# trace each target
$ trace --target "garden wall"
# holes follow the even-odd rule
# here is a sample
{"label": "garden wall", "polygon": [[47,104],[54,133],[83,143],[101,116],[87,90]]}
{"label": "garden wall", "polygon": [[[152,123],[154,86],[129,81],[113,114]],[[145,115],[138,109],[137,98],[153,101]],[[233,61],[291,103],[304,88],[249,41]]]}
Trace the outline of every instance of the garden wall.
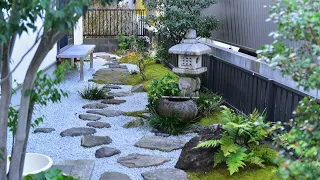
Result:
{"label": "garden wall", "polygon": [[95,52],[110,52],[114,51],[118,48],[118,44],[117,40],[113,37],[109,37],[111,38],[84,38],[83,40],[83,44],[92,44],[96,45]]}

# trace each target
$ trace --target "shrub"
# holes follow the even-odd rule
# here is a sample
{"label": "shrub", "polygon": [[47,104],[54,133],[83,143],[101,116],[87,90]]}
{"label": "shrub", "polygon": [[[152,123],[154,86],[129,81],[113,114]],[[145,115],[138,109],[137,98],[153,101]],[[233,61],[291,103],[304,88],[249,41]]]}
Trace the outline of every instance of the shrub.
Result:
{"label": "shrub", "polygon": [[78,91],[79,95],[84,99],[95,100],[105,99],[106,97],[106,93],[102,89],[97,86],[94,86],[90,85],[86,87],[81,91]]}
{"label": "shrub", "polygon": [[199,99],[197,99],[198,110],[199,110],[200,115],[205,116],[206,116],[212,113],[213,111],[218,110],[219,110],[222,102],[222,97],[214,94],[206,93],[201,93]]}
{"label": "shrub", "polygon": [[248,163],[257,165],[260,167],[265,167],[264,163],[266,159],[262,156],[258,156],[250,149],[249,144],[259,144],[261,140],[267,137],[268,133],[268,124],[264,123],[265,118],[259,113],[255,110],[248,118],[243,115],[238,115],[228,108],[222,105],[222,128],[224,131],[220,139],[216,139],[210,140],[200,143],[197,147],[215,147],[220,146],[220,150],[214,154],[214,167],[223,162],[226,162],[229,171],[231,175],[239,171],[239,168],[243,167]]}
{"label": "shrub", "polygon": [[117,53],[121,55],[125,54],[129,51],[138,52],[143,52],[147,51],[148,47],[148,45],[150,42],[149,38],[148,37],[132,36],[117,36],[118,46],[119,47],[117,51]]}

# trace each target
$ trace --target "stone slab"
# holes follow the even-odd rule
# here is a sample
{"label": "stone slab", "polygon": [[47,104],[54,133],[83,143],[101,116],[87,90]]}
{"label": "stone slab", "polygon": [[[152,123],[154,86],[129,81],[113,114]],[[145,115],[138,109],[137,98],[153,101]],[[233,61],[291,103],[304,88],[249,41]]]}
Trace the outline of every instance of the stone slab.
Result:
{"label": "stone slab", "polygon": [[94,115],[90,114],[81,114],[80,113],[79,118],[86,121],[97,121],[101,119],[101,117],[99,116]]}
{"label": "stone slab", "polygon": [[104,172],[106,173],[102,174],[99,180],[130,180],[129,176],[128,175],[117,172]]}
{"label": "stone slab", "polygon": [[95,161],[93,160],[89,160],[81,159],[79,160],[67,160],[54,163],[54,165],[61,166],[72,166],[72,169],[69,175],[76,177],[82,180],[89,180],[91,179],[91,175],[94,167]]}
{"label": "stone slab", "polygon": [[121,152],[120,150],[113,148],[111,148],[106,146],[101,148],[97,150],[96,149],[95,156],[97,158],[99,158],[110,157],[117,154],[120,154]]}
{"label": "stone slab", "polygon": [[141,174],[144,179],[145,180],[188,180],[188,174],[182,170],[178,169],[165,168],[161,169],[157,169],[145,172]]}
{"label": "stone slab", "polygon": [[64,131],[59,134],[63,137],[69,136],[73,137],[76,136],[91,135],[97,132],[96,131],[94,128],[78,127],[76,128],[71,128]]}
{"label": "stone slab", "polygon": [[82,108],[85,109],[103,109],[109,107],[105,104],[99,103],[91,103],[93,104],[88,104],[83,106]]}
{"label": "stone slab", "polygon": [[120,116],[124,113],[123,111],[115,110],[107,110],[103,109],[105,110],[89,110],[85,113],[88,113],[100,115],[108,117],[113,117]]}
{"label": "stone slab", "polygon": [[90,148],[93,147],[112,143],[112,139],[108,136],[97,136],[90,135],[86,136],[83,136],[81,140],[81,146]]}
{"label": "stone slab", "polygon": [[183,140],[177,139],[172,139],[164,137],[158,136],[144,136],[146,137],[142,137],[135,145],[137,147],[146,148],[144,149],[158,150],[166,152],[170,152],[174,150],[181,149],[182,149],[187,142]]}
{"label": "stone slab", "polygon": [[126,102],[126,100],[112,99],[106,99],[102,101],[101,102],[101,103],[108,104],[118,105]]}
{"label": "stone slab", "polygon": [[34,133],[50,133],[56,130],[53,128],[38,128],[34,130]]}
{"label": "stone slab", "polygon": [[166,162],[171,161],[167,157],[155,155],[137,154],[130,154],[127,156],[118,158],[117,162],[124,166],[131,168],[141,168],[145,167],[156,166],[164,164]]}

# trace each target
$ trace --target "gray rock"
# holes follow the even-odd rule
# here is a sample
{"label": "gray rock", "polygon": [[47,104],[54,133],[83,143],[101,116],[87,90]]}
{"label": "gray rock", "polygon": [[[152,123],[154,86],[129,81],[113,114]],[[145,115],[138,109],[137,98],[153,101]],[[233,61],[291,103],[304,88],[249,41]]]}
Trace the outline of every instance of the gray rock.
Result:
{"label": "gray rock", "polygon": [[63,137],[70,136],[72,137],[77,136],[90,135],[96,133],[96,130],[93,128],[80,127],[76,128],[71,128],[64,131],[59,134]]}
{"label": "gray rock", "polygon": [[170,168],[166,168],[162,169],[157,169],[145,172],[141,174],[144,179],[145,180],[181,180],[188,180],[188,174],[182,170],[178,169]]}
{"label": "gray rock", "polygon": [[108,95],[106,95],[104,99],[105,100],[114,99],[114,96]]}
{"label": "gray rock", "polygon": [[102,175],[99,180],[130,180],[129,176],[118,172],[107,172],[103,174]]}
{"label": "gray rock", "polygon": [[121,87],[116,85],[106,84],[107,85],[103,86],[103,88],[116,89],[123,89]]}
{"label": "gray rock", "polygon": [[123,126],[123,127],[128,129],[129,128],[134,128],[139,127],[144,125],[144,121],[140,118],[136,118],[138,119],[135,119],[131,121],[130,121],[124,125]]}
{"label": "gray rock", "polygon": [[131,92],[135,93],[140,92],[145,92],[145,90],[143,84],[139,84],[135,86],[134,85],[131,89]]}
{"label": "gray rock", "polygon": [[156,166],[164,164],[166,162],[170,161],[169,159],[163,156],[152,155],[138,154],[130,154],[127,156],[118,158],[117,162],[124,166],[131,168],[141,168],[145,167]]}
{"label": "gray rock", "polygon": [[163,137],[157,136],[146,136],[142,138],[134,145],[137,147],[139,147],[154,150],[158,150],[166,152],[170,152],[174,150],[181,149],[185,145],[186,141],[178,139],[171,139]]}
{"label": "gray rock", "polygon": [[134,95],[130,92],[110,92],[109,95],[116,97],[122,97],[130,96]]}
{"label": "gray rock", "polygon": [[104,66],[117,65],[121,64],[119,63],[121,62],[108,62],[103,65]]}
{"label": "gray rock", "polygon": [[53,128],[38,128],[34,130],[34,133],[50,133],[56,130]]}
{"label": "gray rock", "polygon": [[80,113],[79,118],[86,121],[97,121],[101,119],[101,117],[95,115],[87,114],[81,114]]}
{"label": "gray rock", "polygon": [[108,117],[113,117],[120,116],[124,113],[123,111],[115,110],[107,110],[103,109],[105,110],[88,110],[87,113],[96,114]]}
{"label": "gray rock", "polygon": [[108,107],[108,105],[100,103],[91,103],[93,104],[88,104],[82,107],[84,109],[103,109]]}
{"label": "gray rock", "polygon": [[110,66],[109,64],[109,68],[122,69],[127,69],[127,66],[125,65],[121,65],[117,64],[119,65],[115,64],[111,64]]}
{"label": "gray rock", "polygon": [[109,128],[112,126],[108,123],[102,122],[90,122],[86,124],[87,126],[95,128]]}
{"label": "gray rock", "polygon": [[108,99],[101,101],[101,103],[108,104],[118,105],[126,102],[126,100],[111,99]]}
{"label": "gray rock", "polygon": [[105,93],[107,93],[111,91],[111,89],[103,87],[101,90]]}
{"label": "gray rock", "polygon": [[81,140],[81,146],[85,147],[89,147],[89,148],[101,145],[108,144],[112,143],[112,139],[110,137],[106,136],[97,136],[90,135],[86,136],[83,136]]}
{"label": "gray rock", "polygon": [[170,134],[157,132],[155,134],[156,136],[167,137],[172,136]]}
{"label": "gray rock", "polygon": [[110,157],[114,155],[122,153],[121,152],[121,151],[117,149],[108,147],[103,147],[101,148],[97,150],[96,149],[95,156],[97,158],[99,158]]}

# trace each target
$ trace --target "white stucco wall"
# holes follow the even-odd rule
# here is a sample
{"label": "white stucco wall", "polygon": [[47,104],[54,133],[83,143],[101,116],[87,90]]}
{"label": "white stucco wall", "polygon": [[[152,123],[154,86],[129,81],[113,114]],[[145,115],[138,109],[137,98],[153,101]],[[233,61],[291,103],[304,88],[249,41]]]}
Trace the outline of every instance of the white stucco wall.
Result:
{"label": "white stucco wall", "polygon": [[83,44],[83,18],[81,17],[76,25],[76,27],[74,29],[74,43],[75,45],[79,45]]}

